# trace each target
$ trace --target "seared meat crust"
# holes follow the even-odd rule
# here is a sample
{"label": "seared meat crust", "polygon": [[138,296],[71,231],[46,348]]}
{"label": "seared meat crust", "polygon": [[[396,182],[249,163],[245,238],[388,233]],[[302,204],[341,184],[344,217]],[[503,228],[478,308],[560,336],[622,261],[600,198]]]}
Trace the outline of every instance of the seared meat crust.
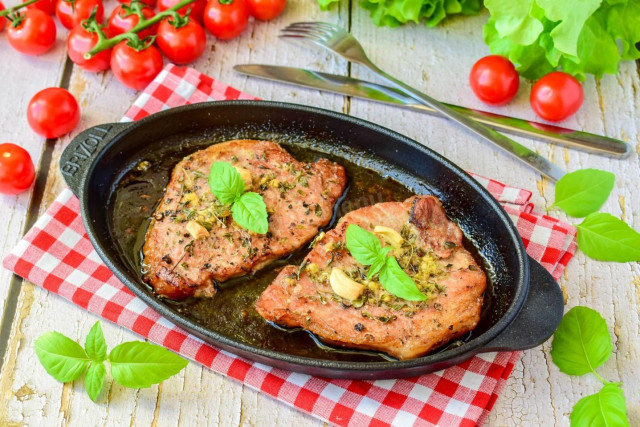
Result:
{"label": "seared meat crust", "polygon": [[[212,296],[215,292],[215,283],[257,271],[276,259],[283,257],[305,244],[317,234],[319,227],[325,226],[331,219],[334,205],[345,189],[346,175],[343,167],[323,158],[314,163],[299,162],[273,141],[235,140],[214,145],[190,155],[177,164],[173,170],[163,198],[155,211],[147,232],[143,252],[144,279],[161,295],[178,300],[191,296]],[[245,181],[245,189],[262,195],[269,214],[269,228],[267,235],[259,235],[240,228],[231,218],[229,208],[219,203],[208,187],[209,170],[214,161],[227,161],[239,171]]]}
{"label": "seared meat crust", "polygon": [[[462,245],[463,234],[457,225],[448,220],[439,200],[432,196],[417,196],[402,202],[381,203],[353,211],[341,218],[336,227],[317,239],[316,245],[303,262],[304,267],[300,273],[297,266],[286,266],[257,301],[256,309],[265,319],[287,327],[302,327],[312,332],[329,344],[380,351],[401,359],[409,359],[424,355],[453,339],[461,337],[475,328],[479,320],[487,278],[472,256]],[[376,282],[377,275],[370,281],[365,279],[368,269],[355,261],[344,247],[346,229],[349,224],[356,224],[371,232],[376,225],[389,227],[402,234],[403,246],[392,251],[402,267],[429,298],[423,302],[406,301],[391,295]],[[366,285],[366,292],[356,301],[345,300],[334,293],[328,279],[330,270],[335,267],[341,269],[357,281]]]}

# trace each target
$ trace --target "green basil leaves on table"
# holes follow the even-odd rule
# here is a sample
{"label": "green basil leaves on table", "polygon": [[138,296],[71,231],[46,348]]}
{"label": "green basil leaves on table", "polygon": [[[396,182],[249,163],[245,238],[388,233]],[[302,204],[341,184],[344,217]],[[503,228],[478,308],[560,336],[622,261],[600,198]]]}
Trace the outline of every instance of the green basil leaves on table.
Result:
{"label": "green basil leaves on table", "polygon": [[555,188],[555,199],[552,207],[559,207],[569,215],[575,217],[584,217],[599,210],[608,198],[613,188],[615,180],[615,176],[613,173],[596,169],[582,169],[567,174],[558,181]]}
{"label": "green basil leaves on table", "polygon": [[623,221],[607,213],[593,213],[577,226],[578,230],[577,238],[578,246],[585,254],[594,259],[605,261],[630,262],[635,261],[640,261],[640,234]]}

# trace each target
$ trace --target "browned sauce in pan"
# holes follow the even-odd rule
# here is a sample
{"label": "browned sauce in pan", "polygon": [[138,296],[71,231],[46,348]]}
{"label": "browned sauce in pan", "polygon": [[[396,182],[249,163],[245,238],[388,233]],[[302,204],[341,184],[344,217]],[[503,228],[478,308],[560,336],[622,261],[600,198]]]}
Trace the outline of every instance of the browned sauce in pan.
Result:
{"label": "browned sauce in pan", "polygon": [[[289,264],[299,264],[309,251],[310,247],[306,245],[285,259],[277,261],[254,275],[237,278],[218,285],[218,292],[213,298],[188,300],[184,302],[164,301],[185,316],[210,329],[235,340],[254,346],[300,356],[333,360],[354,361],[370,361],[393,360],[384,355],[371,352],[331,348],[320,343],[310,334],[302,330],[285,330],[266,322],[254,309],[255,301],[276,276],[282,267]],[[122,251],[122,258],[137,272],[141,282],[141,251],[149,219],[162,195],[173,166],[184,156],[196,150],[192,149],[181,152],[175,150],[169,155],[158,155],[138,164],[120,180],[112,204],[112,231]],[[331,228],[339,217],[352,210],[377,203],[389,201],[402,201],[416,193],[398,181],[339,157],[315,151],[306,147],[282,144],[298,161],[312,162],[323,156],[344,166],[349,179],[347,190],[335,207],[333,220],[325,229]],[[470,241],[464,245],[475,255],[481,265],[486,265]],[[448,344],[445,348],[461,345],[463,341],[457,340]]]}

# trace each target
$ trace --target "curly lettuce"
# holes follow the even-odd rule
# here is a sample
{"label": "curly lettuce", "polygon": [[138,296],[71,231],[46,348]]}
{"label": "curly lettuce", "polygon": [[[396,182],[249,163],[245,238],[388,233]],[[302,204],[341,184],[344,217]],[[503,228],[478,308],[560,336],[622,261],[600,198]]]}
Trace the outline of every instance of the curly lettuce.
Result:
{"label": "curly lettuce", "polygon": [[484,28],[484,39],[492,53],[508,57],[522,76],[536,80],[551,71],[560,69],[583,80],[588,73],[600,78],[605,73],[616,74],[620,60],[634,60],[640,58],[637,44],[640,40],[640,0],[485,0],[485,5],[490,12],[491,16]]}
{"label": "curly lettuce", "polygon": [[[427,26],[431,27],[435,26],[448,16],[457,14],[472,15],[478,14],[482,7],[481,0],[365,0],[360,3],[360,6],[369,11],[371,18],[375,25],[380,26],[396,27],[409,22],[419,23],[424,21]],[[326,10],[334,3],[340,0],[318,0],[321,9]]]}

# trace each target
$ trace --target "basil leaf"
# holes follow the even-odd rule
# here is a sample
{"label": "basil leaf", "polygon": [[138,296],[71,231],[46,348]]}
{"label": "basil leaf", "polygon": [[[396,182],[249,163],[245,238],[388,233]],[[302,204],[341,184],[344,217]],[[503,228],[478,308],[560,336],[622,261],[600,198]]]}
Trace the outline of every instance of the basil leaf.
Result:
{"label": "basil leaf", "polygon": [[386,290],[394,295],[409,301],[425,301],[427,298],[417,287],[414,281],[402,269],[395,258],[391,257],[387,257],[384,266],[381,270],[379,275],[381,284]]}
{"label": "basil leaf", "polygon": [[385,263],[385,258],[380,257],[382,258],[377,258],[370,267],[367,277],[368,281],[370,279],[384,267]]}
{"label": "basil leaf", "polygon": [[356,261],[364,265],[372,265],[377,262],[384,262],[384,257],[379,239],[372,233],[365,230],[359,226],[351,223],[347,228],[346,233],[346,247]]}
{"label": "basil leaf", "polygon": [[244,183],[241,176],[237,170],[227,162],[219,161],[213,163],[210,170],[209,179],[209,186],[212,192],[221,203],[226,204],[230,204],[236,201],[244,192]]}
{"label": "basil leaf", "polygon": [[578,247],[588,256],[596,260],[623,262],[640,261],[640,234],[623,221],[607,213],[595,213],[586,217],[584,221],[577,226],[578,231],[577,240]]}
{"label": "basil leaf", "polygon": [[95,402],[101,391],[102,390],[106,375],[106,370],[104,364],[101,362],[92,362],[88,370],[84,380],[86,390],[91,400]]}
{"label": "basil leaf", "polygon": [[265,234],[268,230],[268,216],[265,203],[260,195],[254,192],[248,192],[241,195],[231,207],[232,216],[235,222],[243,228],[259,234]]}
{"label": "basil leaf", "polygon": [[627,417],[626,404],[622,389],[615,384],[607,384],[597,393],[580,399],[574,407],[570,416],[571,424],[572,427],[611,426],[630,426]]}
{"label": "basil leaf", "polygon": [[90,360],[82,347],[74,341],[60,333],[56,332],[49,332],[42,335],[36,340],[34,344],[36,355],[48,374],[52,376],[57,380],[64,383],[75,380],[83,374],[90,362]]}
{"label": "basil leaf", "polygon": [[180,372],[187,365],[188,361],[164,348],[156,345],[144,342],[126,342],[115,347],[110,353],[108,358],[111,364],[111,372],[113,379],[125,387],[136,388],[144,388],[160,382]]}
{"label": "basil leaf", "polygon": [[608,198],[613,188],[615,180],[615,175],[609,172],[596,169],[582,169],[565,175],[557,182],[555,190],[555,201],[552,207],[558,207],[565,211],[568,215],[575,217],[584,217],[594,212],[598,211]]}
{"label": "basil leaf", "polygon": [[100,322],[96,322],[89,332],[86,338],[85,343],[85,349],[87,354],[92,360],[101,362],[105,360],[107,356],[107,347],[101,327],[99,323]]}
{"label": "basil leaf", "polygon": [[576,306],[567,312],[561,321],[553,337],[551,354],[554,364],[563,372],[570,375],[581,375],[591,372],[595,372],[595,369],[605,363],[612,353],[612,345],[606,322],[598,312],[588,307]]}

